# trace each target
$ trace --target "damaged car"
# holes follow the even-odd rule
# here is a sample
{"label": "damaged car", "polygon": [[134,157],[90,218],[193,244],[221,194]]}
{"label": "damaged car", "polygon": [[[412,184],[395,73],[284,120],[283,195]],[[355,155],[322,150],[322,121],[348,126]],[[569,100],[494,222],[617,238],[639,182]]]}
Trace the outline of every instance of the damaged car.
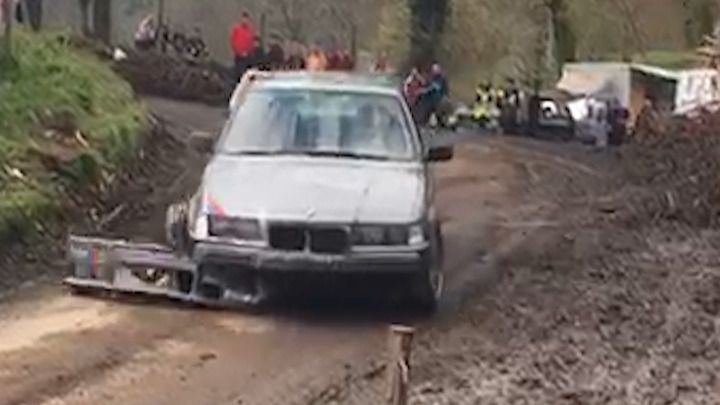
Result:
{"label": "damaged car", "polygon": [[199,187],[189,199],[169,207],[166,222],[167,246],[147,245],[73,237],[70,246],[77,272],[67,282],[75,287],[158,294],[189,301],[226,306],[257,304],[266,297],[264,280],[271,275],[285,274],[390,275],[400,276],[409,301],[425,310],[435,309],[443,291],[443,239],[440,221],[434,204],[433,163],[452,159],[452,147],[430,147],[414,124],[408,107],[396,86],[346,73],[251,72],[236,100],[220,137],[203,139],[197,143],[211,154]]}

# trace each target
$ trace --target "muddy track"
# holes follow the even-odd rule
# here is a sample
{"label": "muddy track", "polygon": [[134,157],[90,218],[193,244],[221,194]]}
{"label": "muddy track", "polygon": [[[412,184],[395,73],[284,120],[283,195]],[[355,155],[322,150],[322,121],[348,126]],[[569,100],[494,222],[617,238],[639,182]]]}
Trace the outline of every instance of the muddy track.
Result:
{"label": "muddy track", "polygon": [[[0,320],[0,403],[17,404],[286,404],[317,403],[335,398],[335,403],[352,402],[343,388],[356,379],[381,382],[386,326],[393,322],[415,323],[425,331],[453,322],[455,315],[478,297],[491,291],[502,281],[506,262],[529,249],[546,249],[541,236],[563,210],[563,203],[584,196],[573,185],[595,176],[577,167],[579,161],[570,153],[565,161],[557,156],[568,151],[557,145],[543,151],[522,140],[496,138],[465,142],[457,148],[456,160],[439,168],[440,208],[443,216],[447,250],[448,293],[436,319],[417,321],[378,297],[379,305],[348,303],[341,297],[309,305],[296,301],[262,315],[188,309],[167,304],[72,297],[56,285],[24,292],[5,304]],[[170,141],[164,155],[151,156],[147,165],[127,180],[138,185],[136,192],[114,202],[116,206],[129,205],[103,229],[113,235],[154,238],[166,203],[187,192],[199,174],[201,159],[188,164],[181,138],[194,130],[215,130],[222,121],[222,111],[193,104],[149,100],[154,111],[175,125],[169,131],[180,139]],[[376,390],[361,391],[354,398],[363,404],[376,403]],[[529,192],[531,185],[546,191],[544,200]],[[556,182],[559,173],[571,173],[569,181]]]}

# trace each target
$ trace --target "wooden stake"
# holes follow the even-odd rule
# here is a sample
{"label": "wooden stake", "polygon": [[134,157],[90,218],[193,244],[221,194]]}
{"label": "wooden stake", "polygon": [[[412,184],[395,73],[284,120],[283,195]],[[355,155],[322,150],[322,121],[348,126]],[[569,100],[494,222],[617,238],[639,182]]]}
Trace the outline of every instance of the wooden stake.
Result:
{"label": "wooden stake", "polygon": [[408,393],[410,374],[410,362],[412,342],[415,332],[414,328],[402,326],[393,326],[390,328],[389,345],[389,350],[388,397],[389,403],[393,405],[406,405],[408,401]]}

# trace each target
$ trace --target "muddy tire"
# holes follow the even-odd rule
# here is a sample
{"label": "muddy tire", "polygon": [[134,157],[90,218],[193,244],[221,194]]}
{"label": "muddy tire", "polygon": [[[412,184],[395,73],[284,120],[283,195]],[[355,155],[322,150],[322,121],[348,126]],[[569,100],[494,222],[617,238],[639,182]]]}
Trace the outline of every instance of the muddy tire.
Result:
{"label": "muddy tire", "polygon": [[432,315],[437,311],[441,301],[444,287],[444,276],[443,272],[444,252],[442,233],[438,224],[433,231],[434,239],[431,244],[431,247],[425,257],[421,271],[414,276],[413,285],[413,295],[412,300],[413,308],[423,315]]}
{"label": "muddy tire", "polygon": [[182,203],[172,205],[167,209],[165,227],[166,237],[166,242],[173,250],[179,254],[191,255],[192,251],[192,242],[188,232],[187,221],[188,217],[187,212],[187,204]]}

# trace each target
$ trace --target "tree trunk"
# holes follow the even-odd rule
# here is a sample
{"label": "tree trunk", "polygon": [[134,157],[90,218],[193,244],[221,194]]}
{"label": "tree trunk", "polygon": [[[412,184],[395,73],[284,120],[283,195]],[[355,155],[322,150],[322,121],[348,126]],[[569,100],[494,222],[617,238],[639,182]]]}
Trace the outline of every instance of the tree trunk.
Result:
{"label": "tree trunk", "polygon": [[425,66],[435,61],[437,50],[445,24],[449,6],[449,0],[408,0],[411,13],[411,36],[410,40],[411,50],[411,63],[415,66]]}
{"label": "tree trunk", "polygon": [[80,8],[81,20],[81,30],[84,36],[88,37],[92,35],[89,22],[89,12],[90,0],[77,0]]}
{"label": "tree trunk", "polygon": [[93,27],[95,36],[106,44],[110,44],[111,40],[112,26],[111,28],[112,12],[112,0],[94,0],[93,7]]}
{"label": "tree trunk", "polygon": [[159,0],[158,3],[157,20],[158,26],[162,26],[164,24],[165,16],[165,0]]}
{"label": "tree trunk", "polygon": [[39,31],[42,27],[43,13],[43,0],[25,0],[27,21],[32,29],[35,31]]}
{"label": "tree trunk", "polygon": [[4,40],[4,51],[5,55],[11,57],[12,55],[12,34],[14,18],[14,0],[2,0],[3,11],[2,15],[4,20],[5,25]]}

